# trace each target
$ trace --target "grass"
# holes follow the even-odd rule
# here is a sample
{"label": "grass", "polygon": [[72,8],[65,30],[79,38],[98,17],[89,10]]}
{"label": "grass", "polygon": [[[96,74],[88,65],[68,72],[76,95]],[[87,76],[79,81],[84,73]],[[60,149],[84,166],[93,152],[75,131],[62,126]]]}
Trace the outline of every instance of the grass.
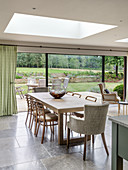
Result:
{"label": "grass", "polygon": [[[50,68],[48,69],[50,74],[53,73],[72,73],[70,72],[75,73],[86,71],[87,71],[101,72],[101,70],[95,70],[81,69],[70,69],[64,68],[66,69],[54,68]],[[21,67],[17,67],[16,72],[21,73],[28,73],[28,74],[33,72],[34,73],[44,73],[45,75],[45,68],[31,68]]]}

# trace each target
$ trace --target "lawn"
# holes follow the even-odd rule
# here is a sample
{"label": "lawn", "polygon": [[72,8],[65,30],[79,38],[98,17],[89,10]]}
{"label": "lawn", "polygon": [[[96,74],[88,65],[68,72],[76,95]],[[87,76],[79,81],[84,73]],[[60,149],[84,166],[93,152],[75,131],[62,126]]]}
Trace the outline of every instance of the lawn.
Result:
{"label": "lawn", "polygon": [[[102,71],[100,70],[95,70],[81,69],[70,69],[64,68],[66,69],[54,68],[49,68],[48,71],[50,74],[53,73],[69,73],[73,72],[74,73],[87,71],[100,72]],[[29,73],[27,74],[34,73],[44,73],[45,75],[45,68],[31,68],[21,67],[17,67],[16,72],[21,73]]]}

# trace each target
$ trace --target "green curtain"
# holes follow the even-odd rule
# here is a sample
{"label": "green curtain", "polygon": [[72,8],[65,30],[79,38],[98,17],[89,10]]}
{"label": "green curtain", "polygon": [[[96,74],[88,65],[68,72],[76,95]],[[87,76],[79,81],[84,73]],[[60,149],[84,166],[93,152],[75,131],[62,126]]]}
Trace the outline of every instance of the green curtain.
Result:
{"label": "green curtain", "polygon": [[17,104],[16,97],[15,88],[14,84],[16,71],[17,53],[17,47],[15,46],[4,46],[0,45],[0,116],[10,115],[18,113],[17,112]]}

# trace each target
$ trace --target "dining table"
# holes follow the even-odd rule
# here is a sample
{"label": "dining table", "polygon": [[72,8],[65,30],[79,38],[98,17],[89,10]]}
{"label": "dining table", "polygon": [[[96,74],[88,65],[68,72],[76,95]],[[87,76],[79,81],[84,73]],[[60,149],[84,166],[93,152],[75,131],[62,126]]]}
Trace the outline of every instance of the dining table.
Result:
{"label": "dining table", "polygon": [[[49,92],[41,92],[37,93],[28,93],[28,95],[32,97],[37,100],[38,100],[43,103],[43,105],[52,110],[57,114],[58,114],[58,144],[63,145],[61,144],[66,144],[66,139],[64,139],[63,130],[63,117],[64,113],[70,113],[79,111],[83,111],[84,109],[84,105],[87,104],[92,104],[92,105],[96,104],[96,103],[86,100],[83,98],[79,98],[75,96],[69,95],[71,94],[65,94],[62,98],[58,99],[53,98],[50,94]],[[72,138],[70,142],[80,142],[84,140],[84,137],[80,137],[76,138]]]}

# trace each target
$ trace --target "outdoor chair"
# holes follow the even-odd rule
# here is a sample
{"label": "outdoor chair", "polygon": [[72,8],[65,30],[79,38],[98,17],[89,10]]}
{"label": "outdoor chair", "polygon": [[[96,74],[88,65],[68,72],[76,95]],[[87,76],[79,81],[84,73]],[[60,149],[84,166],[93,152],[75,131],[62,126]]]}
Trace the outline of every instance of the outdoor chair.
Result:
{"label": "outdoor chair", "polygon": [[53,89],[57,90],[61,88],[61,79],[53,79],[52,82],[52,89]]}
{"label": "outdoor chair", "polygon": [[66,90],[68,86],[69,78],[65,77],[67,78],[64,79],[63,88]]}
{"label": "outdoor chair", "polygon": [[28,78],[28,83],[27,81],[28,88],[27,92],[29,93],[32,89],[32,92],[34,87],[32,86],[36,84],[36,79]]}
{"label": "outdoor chair", "polygon": [[[67,124],[67,148],[69,148],[70,138],[70,130],[75,131],[77,133],[83,134],[85,135],[84,142],[84,149],[83,160],[85,160],[86,156],[86,142],[87,136],[101,134],[102,139],[107,155],[109,155],[109,154],[106,143],[104,133],[105,127],[106,117],[108,110],[109,103],[104,103],[104,104],[97,105],[99,104],[91,105],[85,105],[84,108],[84,116],[83,118],[79,118],[75,116],[70,116],[70,120]],[[93,140],[92,142],[94,142],[94,137]]]}
{"label": "outdoor chair", "polygon": [[45,132],[45,128],[49,126],[50,126],[51,130],[51,131],[53,134],[54,136],[54,126],[57,125],[58,125],[58,116],[54,113],[46,113],[46,112],[42,103],[38,102],[36,102],[36,125],[38,121],[38,127],[36,133],[36,137],[38,134],[38,133],[40,125],[44,126],[43,127],[43,130],[42,135],[41,144],[43,144],[44,136]]}
{"label": "outdoor chair", "polygon": [[22,86],[19,86],[15,87],[16,94],[17,93],[18,93],[21,99],[25,97],[24,96],[23,93],[24,89],[22,89]]}
{"label": "outdoor chair", "polygon": [[39,87],[46,87],[46,79],[39,79]]}
{"label": "outdoor chair", "polygon": [[109,102],[109,104],[118,104],[118,116],[120,113],[120,106],[119,101],[121,100],[117,93],[118,92],[114,92],[106,93],[104,92],[105,88],[103,87],[105,86],[104,83],[99,83],[101,84],[98,84],[100,88],[100,91],[102,96],[102,100],[105,101]]}

